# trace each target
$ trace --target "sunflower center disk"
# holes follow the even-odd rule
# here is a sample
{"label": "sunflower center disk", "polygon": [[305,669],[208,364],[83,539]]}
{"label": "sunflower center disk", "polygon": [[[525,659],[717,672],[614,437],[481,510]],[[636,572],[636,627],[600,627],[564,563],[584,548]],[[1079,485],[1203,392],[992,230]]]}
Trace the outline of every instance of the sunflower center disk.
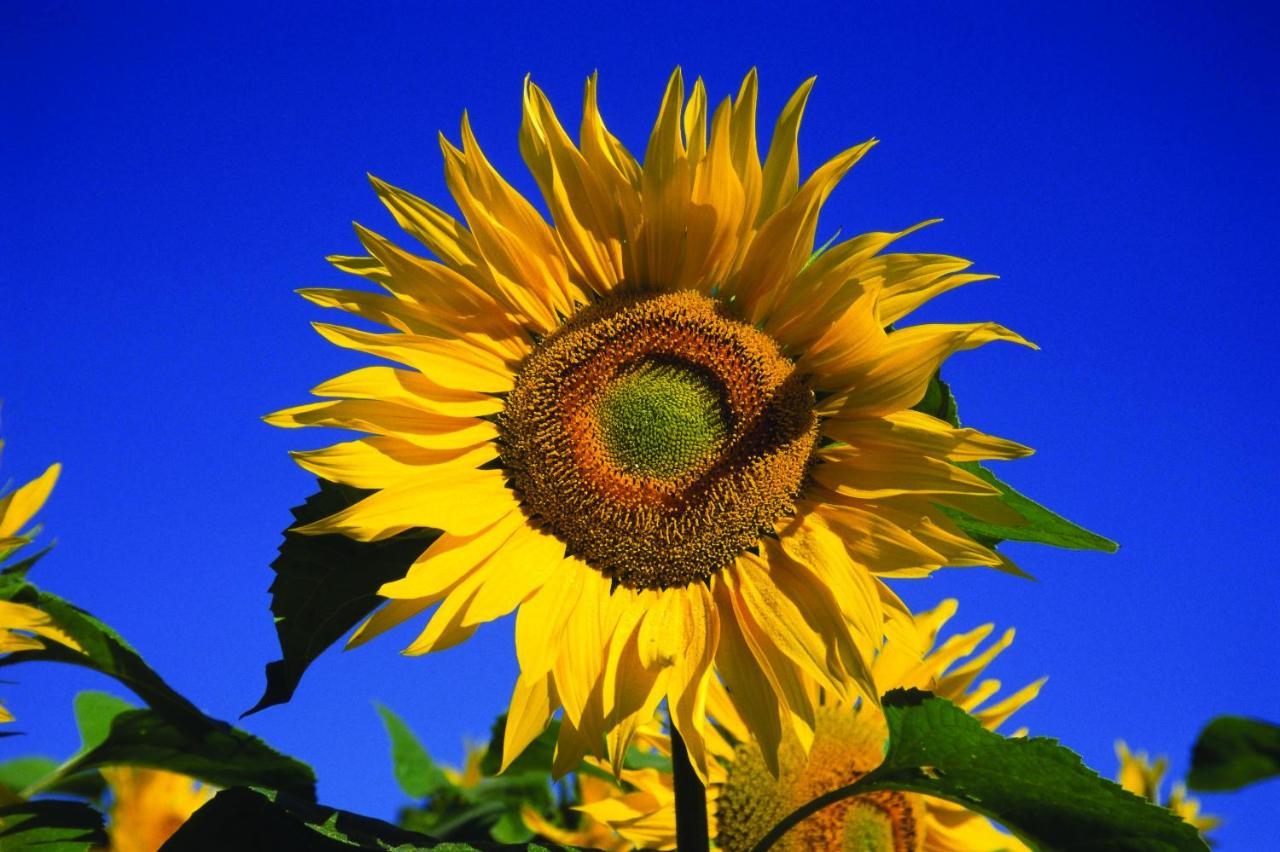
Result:
{"label": "sunflower center disk", "polygon": [[498,422],[502,463],[526,513],[538,519],[565,542],[570,553],[629,588],[667,588],[707,580],[791,512],[804,481],[816,437],[812,393],[797,378],[792,364],[766,334],[724,315],[717,303],[694,292],[617,297],[583,309],[543,342],[521,367]]}
{"label": "sunflower center disk", "polygon": [[702,376],[685,367],[645,361],[633,372],[624,376],[603,394],[598,407],[601,436],[607,454],[614,465],[629,474],[672,480],[686,473],[721,447],[728,433],[719,395]]}

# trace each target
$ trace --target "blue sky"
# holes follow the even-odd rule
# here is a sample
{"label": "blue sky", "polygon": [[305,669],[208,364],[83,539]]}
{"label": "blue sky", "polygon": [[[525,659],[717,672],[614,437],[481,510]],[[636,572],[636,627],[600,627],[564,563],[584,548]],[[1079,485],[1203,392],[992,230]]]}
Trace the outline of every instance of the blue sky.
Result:
{"label": "blue sky", "polygon": [[[1278,300],[1271,262],[1277,228],[1277,21],[1251,4],[1112,4],[810,5],[802,17],[767,4],[346,5],[26,4],[0,12],[0,79],[5,80],[7,169],[0,173],[0,389],[5,477],[24,481],[55,459],[67,468],[43,519],[60,544],[33,578],[117,626],[173,684],[213,715],[232,719],[256,700],[276,647],[266,591],[279,532],[312,483],[285,451],[322,445],[324,436],[271,429],[258,419],[356,362],[309,330],[324,313],[292,294],[296,287],[345,283],[322,257],[357,249],[349,221],[394,230],[363,178],[367,171],[444,204],[437,129],[453,136],[465,107],[490,158],[523,190],[534,191],[517,153],[520,83],[528,71],[575,125],[585,76],[598,69],[606,121],[639,151],[673,65],[704,76],[713,95],[731,94],[749,66],[760,68],[763,132],[796,84],[818,75],[801,142],[804,169],[870,135],[884,141],[838,188],[823,216],[822,235],[897,228],[937,215],[947,221],[911,238],[911,248],[962,254],[1002,279],[939,298],[922,320],[999,320],[1041,344],[1041,352],[998,346],[956,357],[947,369],[968,423],[1037,447],[1037,455],[999,470],[1014,485],[1124,545],[1116,556],[1011,547],[1036,583],[969,568],[896,587],[915,606],[959,595],[958,629],[989,621],[1018,627],[1018,640],[992,669],[1011,688],[1047,673],[1043,695],[1018,716],[1034,732],[1058,737],[1110,775],[1114,738],[1168,754],[1180,774],[1199,726],[1219,712],[1279,718],[1274,637],[1279,596],[1274,508],[1280,468],[1272,394]],[[402,713],[440,760],[459,761],[464,737],[482,738],[515,679],[510,624],[497,624],[440,656],[400,658],[412,627],[353,652],[325,654],[289,704],[246,719],[246,728],[317,766],[326,803],[390,818],[399,803],[373,699]],[[4,695],[29,735],[0,741],[0,755],[70,751],[76,742],[69,704],[76,690],[111,686],[82,670],[35,666],[9,671]],[[1206,808],[1226,816],[1221,849],[1255,849],[1271,838],[1276,782],[1238,795],[1204,797]]]}

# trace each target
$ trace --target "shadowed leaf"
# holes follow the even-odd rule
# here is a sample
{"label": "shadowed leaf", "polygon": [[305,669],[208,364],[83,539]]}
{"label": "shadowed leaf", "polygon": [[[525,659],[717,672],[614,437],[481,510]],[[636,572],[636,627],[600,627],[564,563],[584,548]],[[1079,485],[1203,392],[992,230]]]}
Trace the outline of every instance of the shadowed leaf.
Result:
{"label": "shadowed leaf", "polygon": [[1187,786],[1200,791],[1227,791],[1236,789],[1280,774],[1280,726],[1270,723],[1241,717],[1223,716],[1214,719],[1202,730],[1192,750],[1191,770],[1187,777]]}
{"label": "shadowed leaf", "polygon": [[282,657],[266,666],[267,686],[260,700],[244,716],[289,701],[310,663],[360,622],[384,600],[376,592],[384,583],[400,579],[439,532],[424,530],[410,531],[381,542],[359,542],[342,535],[302,535],[291,529],[325,518],[355,503],[372,493],[320,480],[320,490],[292,511],[296,522],[285,532],[278,556],[271,566],[277,575],[269,590]]}
{"label": "shadowed leaf", "polygon": [[[814,800],[778,825],[785,829],[822,807],[849,797],[885,790],[907,791],[948,800],[1000,823],[1037,850],[1106,850],[1110,852],[1163,852],[1208,849],[1195,828],[1168,811],[1126,791],[1086,767],[1077,755],[1049,738],[1007,738],[985,729],[977,720],[947,700],[916,690],[895,689],[884,696],[883,705],[889,732],[888,748],[883,764],[854,783]],[[759,852],[782,835],[776,830],[755,848]]]}
{"label": "shadowed leaf", "polygon": [[103,826],[103,815],[85,803],[59,800],[44,800],[22,803],[0,808],[0,848],[7,852],[82,852],[93,847],[105,847],[107,839]]}

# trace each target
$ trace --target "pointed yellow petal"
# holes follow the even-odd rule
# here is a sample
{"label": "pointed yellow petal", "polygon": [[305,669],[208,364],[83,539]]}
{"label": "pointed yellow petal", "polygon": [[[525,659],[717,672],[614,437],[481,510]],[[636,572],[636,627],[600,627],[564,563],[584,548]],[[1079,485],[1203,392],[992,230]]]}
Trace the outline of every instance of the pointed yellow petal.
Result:
{"label": "pointed yellow petal", "polygon": [[40,476],[0,498],[0,537],[9,537],[19,532],[43,506],[52,490],[61,472],[61,464],[53,463]]}
{"label": "pointed yellow petal", "polygon": [[558,704],[554,688],[548,676],[531,678],[521,675],[518,679],[509,705],[507,721],[504,732],[501,772],[505,770],[546,727]]}
{"label": "pointed yellow petal", "polygon": [[497,449],[492,442],[486,441],[475,446],[451,449],[431,449],[392,437],[374,437],[338,444],[314,451],[292,451],[291,455],[302,468],[324,479],[366,489],[379,490],[449,468],[474,469],[497,457]]}
{"label": "pointed yellow petal", "polygon": [[323,323],[314,323],[314,327],[323,337],[336,345],[408,365],[418,370],[434,383],[442,387],[473,392],[507,392],[513,387],[513,370],[503,360],[463,339],[448,339],[419,335],[395,334],[375,334]]}
{"label": "pointed yellow petal", "polygon": [[552,667],[562,646],[567,623],[576,616],[577,605],[589,580],[583,573],[594,570],[572,557],[563,559],[551,573],[546,583],[517,610],[515,630],[517,656],[521,671],[531,677],[540,677]]}
{"label": "pointed yellow petal", "polygon": [[844,419],[838,414],[823,420],[822,430],[825,435],[860,448],[883,448],[892,452],[914,453],[957,461],[977,461],[991,459],[1013,459],[1031,455],[1033,451],[1023,445],[980,432],[971,428],[956,428],[941,420],[916,411],[900,411],[881,418],[861,419]]}
{"label": "pointed yellow petal", "polygon": [[478,532],[508,513],[514,504],[514,497],[507,488],[501,472],[489,470],[452,470],[384,489],[333,515],[316,522],[295,528],[297,532],[308,534],[341,533],[361,541],[378,541],[413,528],[437,528],[461,535]]}
{"label": "pointed yellow petal", "polygon": [[896,331],[889,335],[886,351],[879,358],[863,363],[853,364],[828,374],[816,376],[814,383],[817,388],[834,391],[833,395],[818,406],[822,413],[844,412],[866,417],[879,416],[909,408],[919,402],[938,367],[952,354],[958,351],[976,348],[992,341],[1003,340],[1035,348],[1032,344],[1013,332],[995,323],[953,325],[937,324],[914,326]]}
{"label": "pointed yellow petal", "polygon": [[466,534],[447,532],[438,537],[411,566],[403,578],[385,584],[377,590],[380,596],[395,599],[422,599],[433,603],[437,601],[504,547],[517,531],[527,524],[522,511],[510,504],[505,514],[490,525],[479,531]]}
{"label": "pointed yellow petal", "polygon": [[812,77],[803,82],[787,102],[776,123],[763,171],[759,221],[762,221],[791,200],[796,193],[799,182],[798,134],[800,124],[806,103],[816,78]]}
{"label": "pointed yellow petal", "polygon": [[717,582],[713,590],[721,617],[720,622],[721,636],[716,659],[717,668],[723,680],[727,695],[745,723],[745,730],[754,736],[761,748],[764,759],[771,772],[777,776],[779,769],[778,750],[782,740],[783,732],[779,697],[770,679],[758,661],[740,626],[736,607],[733,602],[734,596],[727,583]]}

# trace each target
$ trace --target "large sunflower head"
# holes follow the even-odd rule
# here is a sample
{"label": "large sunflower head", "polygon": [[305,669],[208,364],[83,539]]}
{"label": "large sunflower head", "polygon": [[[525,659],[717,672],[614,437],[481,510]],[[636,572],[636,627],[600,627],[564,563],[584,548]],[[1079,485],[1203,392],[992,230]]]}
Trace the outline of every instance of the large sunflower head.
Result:
{"label": "large sunflower head", "polygon": [[[707,744],[714,755],[710,768],[709,805],[718,848],[729,852],[752,849],[767,831],[802,804],[852,782],[881,764],[888,732],[882,715],[876,707],[822,696],[815,683],[805,683],[815,694],[817,714],[812,743],[802,743],[794,732],[787,732],[779,753],[779,770],[771,771],[759,741],[734,708],[719,681],[712,684],[708,705],[716,720]],[[998,830],[985,818],[949,802],[909,793],[880,792],[838,802],[809,817],[786,834],[775,848],[790,850],[895,850],[899,852],[990,852],[1026,849],[1018,840]],[[986,727],[994,730],[1038,693],[1040,680],[990,704],[1001,683],[980,677],[991,661],[1013,641],[1012,629],[984,647],[994,628],[988,624],[935,645],[939,630],[956,611],[955,601],[948,601],[911,621],[896,621],[871,666],[877,687],[884,691],[903,686],[931,690],[974,715]],[[584,824],[598,833],[601,822],[634,848],[675,848],[675,808],[670,773],[660,773],[656,783],[640,774],[654,770],[626,770],[607,796],[596,793],[577,808],[585,815]],[[529,821],[530,827],[552,840],[576,835]],[[661,740],[654,743],[660,753],[670,748]]]}
{"label": "large sunflower head", "polygon": [[913,229],[862,235],[814,253],[818,213],[837,182],[874,144],[870,140],[837,155],[801,182],[796,140],[810,82],[787,101],[762,162],[756,144],[756,74],[712,111],[701,80],[688,96],[679,70],[667,87],[643,160],[634,157],[601,121],[594,78],[587,82],[581,133],[573,142],[540,89],[526,82],[520,148],[550,211],[550,223],[494,169],[463,118],[460,147],[442,139],[446,179],[464,221],[375,178],[374,187],[399,224],[435,257],[415,255],[368,229],[356,228],[367,255],[332,257],[336,266],[385,290],[310,289],[305,298],[390,327],[388,335],[320,323],[327,340],[398,364],[355,370],[314,389],[324,401],[280,411],[267,419],[281,426],[335,426],[367,433],[359,440],[295,455],[302,466],[325,478],[377,493],[301,531],[377,540],[420,526],[444,531],[402,579],[379,590],[391,601],[356,633],[356,643],[436,606],[410,654],[454,646],[483,623],[518,609],[516,629],[521,675],[513,697],[505,754],[512,758],[563,707],[558,768],[570,768],[581,754],[606,752],[617,766],[635,727],[665,698],[700,771],[705,772],[704,705],[710,667],[717,663],[735,704],[773,750],[789,726],[813,730],[815,707],[795,682],[807,675],[843,698],[858,689],[875,700],[867,661],[883,635],[885,613],[902,607],[880,578],[924,575],[944,565],[1008,565],[1001,556],[962,534],[943,507],[1007,522],[993,488],[953,462],[1024,456],[1026,448],[913,411],[944,358],[959,350],[1021,337],[995,324],[897,326],[911,310],[938,293],[980,278],[958,257],[883,251]]}

